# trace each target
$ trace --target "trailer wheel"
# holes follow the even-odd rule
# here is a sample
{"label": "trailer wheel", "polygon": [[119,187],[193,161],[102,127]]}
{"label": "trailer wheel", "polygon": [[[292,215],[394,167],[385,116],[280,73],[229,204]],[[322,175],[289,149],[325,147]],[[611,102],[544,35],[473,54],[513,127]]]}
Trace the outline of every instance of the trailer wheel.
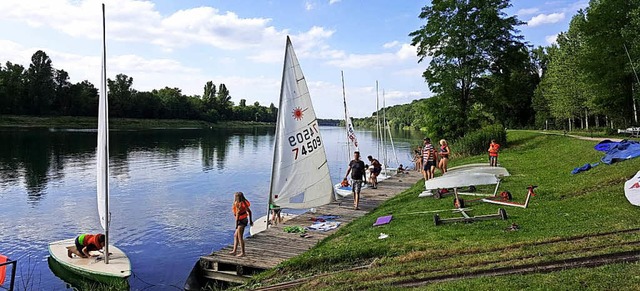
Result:
{"label": "trailer wheel", "polygon": [[507,215],[506,210],[505,210],[502,208],[500,208],[498,213],[499,213],[500,216],[502,220],[507,220],[508,216]]}
{"label": "trailer wheel", "polygon": [[440,224],[441,223],[440,218],[438,214],[435,214],[434,217],[434,219],[433,219],[436,226]]}
{"label": "trailer wheel", "polygon": [[436,190],[433,196],[435,197],[433,198],[440,199],[442,197],[441,194],[442,193],[438,190],[440,189]]}
{"label": "trailer wheel", "polygon": [[472,185],[470,186],[469,187],[468,191],[471,192],[475,192],[476,191],[476,187]]}

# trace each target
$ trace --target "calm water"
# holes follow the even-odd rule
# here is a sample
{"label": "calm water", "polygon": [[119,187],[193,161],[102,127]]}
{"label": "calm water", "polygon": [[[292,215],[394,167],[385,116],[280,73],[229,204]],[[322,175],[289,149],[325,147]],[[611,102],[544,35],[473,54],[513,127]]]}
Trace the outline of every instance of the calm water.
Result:
{"label": "calm water", "polygon": [[[234,191],[243,191],[250,201],[256,218],[266,214],[266,210],[274,142],[274,129],[239,129],[235,130],[172,130],[112,131],[110,135],[111,242],[127,253],[132,263],[133,275],[129,281],[132,289],[166,289],[173,285],[181,287],[198,257],[232,243],[233,223],[230,207]],[[96,207],[95,131],[53,131],[45,129],[1,129],[0,134],[0,253],[18,261],[16,284],[18,290],[31,289],[57,290],[66,288],[65,283],[54,275],[47,264],[49,242],[73,237],[84,232],[101,232]],[[343,127],[321,127],[332,178],[337,183],[344,174],[347,162]],[[409,165],[410,145],[420,143],[420,137],[411,137],[406,133],[394,133],[394,140],[398,157],[402,164]],[[357,131],[363,155],[377,155],[375,133],[370,131]],[[389,146],[390,166],[397,166]]]}

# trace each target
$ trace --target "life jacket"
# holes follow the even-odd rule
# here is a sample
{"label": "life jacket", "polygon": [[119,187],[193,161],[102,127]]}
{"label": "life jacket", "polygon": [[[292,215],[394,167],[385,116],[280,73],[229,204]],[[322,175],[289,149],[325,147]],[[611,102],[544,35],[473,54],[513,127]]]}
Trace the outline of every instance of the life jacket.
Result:
{"label": "life jacket", "polygon": [[490,145],[489,152],[490,156],[498,156],[498,151],[500,147],[500,145],[496,143]]}
{"label": "life jacket", "polygon": [[236,203],[234,202],[232,209],[235,217],[235,215],[237,215],[239,220],[242,220],[248,217],[248,213],[247,210],[250,206],[250,202],[247,200],[243,201],[245,202]]}
{"label": "life jacket", "polygon": [[347,179],[343,179],[343,181],[341,183],[341,187],[348,187],[349,185],[349,183]]}
{"label": "life jacket", "polygon": [[[78,241],[79,239],[80,244],[87,248],[90,251],[95,250],[99,250],[101,249],[101,245],[98,240],[98,235],[85,234],[81,234],[83,235],[80,235]],[[83,250],[78,250],[81,251]]]}

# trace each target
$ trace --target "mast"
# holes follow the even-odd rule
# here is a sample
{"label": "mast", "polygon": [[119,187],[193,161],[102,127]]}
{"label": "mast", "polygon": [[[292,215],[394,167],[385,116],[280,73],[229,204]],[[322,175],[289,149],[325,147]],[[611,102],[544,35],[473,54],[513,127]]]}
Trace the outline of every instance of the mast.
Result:
{"label": "mast", "polygon": [[383,157],[384,162],[385,174],[386,176],[387,172],[386,169],[388,165],[388,161],[386,145],[385,143],[386,137],[386,131],[383,129],[386,129],[386,113],[385,90],[383,89],[382,99],[383,99],[383,127],[385,127],[381,129],[382,131],[382,145],[383,153],[384,159]]}
{"label": "mast", "polygon": [[105,204],[105,253],[105,264],[109,264],[109,233],[110,223],[109,204],[109,200],[108,161],[109,154],[108,111],[107,94],[105,90],[107,89],[106,82],[106,31],[105,10],[105,6],[103,2],[102,7],[103,41],[102,75],[102,86],[105,104],[103,109],[105,128],[105,133],[104,148],[105,152],[104,159],[105,167],[101,170],[107,173],[104,174]]}
{"label": "mast", "polygon": [[280,119],[280,115],[284,113],[282,112],[283,104],[283,95],[285,82],[285,75],[287,63],[287,59],[289,55],[289,49],[291,42],[289,37],[287,34],[285,51],[283,63],[283,71],[282,75],[278,114],[276,124],[276,129],[275,133],[276,137],[274,147],[274,152],[272,164],[272,171],[271,175],[270,184],[269,196],[267,206],[267,230],[269,226],[270,206],[272,202],[273,192],[273,186],[275,173],[276,153],[280,143],[279,136],[279,131],[281,130]]}
{"label": "mast", "polygon": [[376,79],[376,122],[377,120],[376,127],[376,136],[377,154],[377,158],[380,158],[380,137],[379,132],[380,128],[379,111],[379,101],[378,86],[378,82]]}
{"label": "mast", "polygon": [[351,149],[349,139],[349,127],[348,129],[349,121],[349,117],[347,111],[346,96],[345,92],[344,77],[343,71],[341,70],[342,89],[343,99],[344,108],[345,120],[345,130],[347,146],[347,161],[349,161],[350,157]]}

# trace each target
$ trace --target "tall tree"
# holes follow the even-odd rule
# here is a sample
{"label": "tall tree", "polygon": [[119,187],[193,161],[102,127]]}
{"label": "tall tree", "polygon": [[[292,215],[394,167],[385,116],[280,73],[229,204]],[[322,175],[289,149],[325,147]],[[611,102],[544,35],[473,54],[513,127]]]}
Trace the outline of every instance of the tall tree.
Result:
{"label": "tall tree", "polygon": [[72,85],[69,81],[69,76],[67,72],[63,70],[54,70],[55,97],[53,105],[53,110],[62,115],[70,115],[70,107],[72,107],[73,97],[71,94],[71,87]]}
{"label": "tall tree", "polygon": [[24,114],[24,110],[27,92],[26,82],[27,84],[25,68],[21,65],[8,62],[7,61],[5,69],[0,66],[0,113],[11,114]]}
{"label": "tall tree", "polygon": [[432,92],[453,98],[458,108],[456,120],[462,123],[455,125],[462,128],[462,135],[466,130],[470,106],[473,102],[474,92],[478,87],[483,77],[489,73],[491,63],[502,57],[508,46],[522,46],[522,36],[516,35],[517,31],[515,27],[522,24],[515,16],[507,17],[503,10],[511,6],[510,0],[433,0],[431,4],[423,7],[419,17],[427,22],[420,29],[408,34],[413,37],[412,44],[418,47],[417,54],[420,62],[431,59],[428,67],[423,74]]}
{"label": "tall tree", "polygon": [[107,82],[109,98],[109,111],[110,115],[117,117],[124,117],[128,116],[132,106],[131,99],[135,91],[132,86],[133,82],[133,78],[128,76],[124,74],[117,74],[115,80],[108,79]]}
{"label": "tall tree", "polygon": [[27,106],[27,113],[37,115],[49,113],[51,105],[53,102],[55,95],[54,72],[52,65],[52,61],[44,51],[38,50],[33,54],[31,59],[32,61],[27,72],[28,88],[28,94],[29,102]]}
{"label": "tall tree", "polygon": [[231,99],[230,93],[225,84],[220,84],[219,87],[216,98],[217,109],[222,119],[230,117],[232,111],[233,103]]}

